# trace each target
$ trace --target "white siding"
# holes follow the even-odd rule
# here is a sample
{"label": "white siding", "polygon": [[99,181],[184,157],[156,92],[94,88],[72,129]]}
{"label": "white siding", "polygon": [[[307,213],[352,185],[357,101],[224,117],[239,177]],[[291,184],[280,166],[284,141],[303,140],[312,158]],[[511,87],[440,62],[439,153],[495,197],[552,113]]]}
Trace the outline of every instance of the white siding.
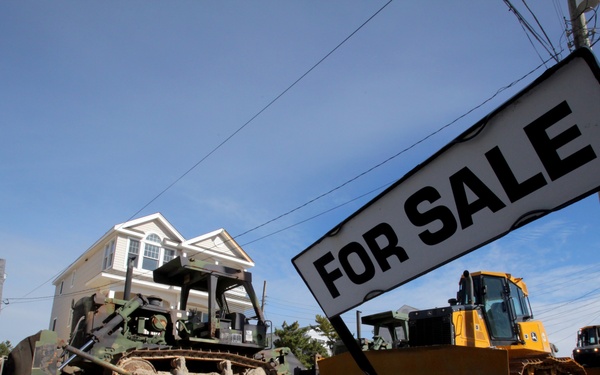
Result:
{"label": "white siding", "polygon": [[[97,245],[97,247],[89,251],[87,255],[74,264],[69,272],[63,275],[62,279],[57,282],[56,292],[51,313],[50,328],[52,328],[53,320],[56,319],[56,331],[59,338],[68,339],[71,327],[69,326],[72,302],[76,301],[85,296],[91,295],[96,292],[85,285],[87,282],[97,276],[102,270],[102,261],[103,263],[105,241]],[[73,284],[71,287],[71,278],[73,270],[77,270]],[[60,285],[62,281],[63,287],[62,294],[59,295]]]}
{"label": "white siding", "polygon": [[163,226],[159,225],[156,224],[158,223],[153,222],[150,222],[131,228],[145,233],[146,235],[150,233],[156,233],[162,240],[166,237],[172,239],[173,241],[177,241],[177,238],[172,238],[168,235]]}
{"label": "white siding", "polygon": [[122,235],[117,238],[115,249],[115,254],[114,258],[113,269],[125,272],[127,267],[127,257],[128,245],[129,241],[127,236],[122,236]]}
{"label": "white siding", "polygon": [[195,246],[199,246],[204,249],[208,250],[212,252],[219,253],[230,256],[235,257],[235,255],[231,249],[225,244],[223,242],[220,238],[216,241],[211,238],[192,244]]}
{"label": "white siding", "polygon": [[[50,328],[55,324],[58,337],[67,340],[71,331],[70,320],[72,302],[95,293],[110,294],[118,298],[122,298],[129,240],[129,236],[113,228],[105,237],[74,262],[65,273],[55,280],[56,292],[49,323]],[[201,247],[197,247],[198,243],[194,244],[186,243],[183,251],[190,256],[197,256],[206,261],[235,268],[241,269],[240,262],[246,262],[247,258],[236,244],[230,245],[222,241],[223,236],[220,231],[216,231],[202,237]],[[177,255],[181,255],[182,250],[181,241],[185,241],[180,236],[161,215],[149,215],[150,221],[138,225],[134,223],[142,222],[144,218],[119,226],[125,230],[140,233],[139,241],[151,233],[156,233],[162,240],[162,247],[175,250]],[[171,306],[177,308],[179,300],[179,288],[170,287],[154,284],[149,281],[153,272],[136,269],[131,292],[136,293],[161,296]],[[191,292],[188,308],[195,308],[205,313],[207,304],[206,295],[198,292]],[[112,267],[103,272],[102,268],[103,264],[105,245],[114,239],[115,243]],[[58,295],[61,281],[64,281],[62,294]],[[214,254],[209,256],[203,249],[207,249]],[[143,282],[140,277],[142,274],[146,276]],[[165,239],[169,240],[165,247]]]}

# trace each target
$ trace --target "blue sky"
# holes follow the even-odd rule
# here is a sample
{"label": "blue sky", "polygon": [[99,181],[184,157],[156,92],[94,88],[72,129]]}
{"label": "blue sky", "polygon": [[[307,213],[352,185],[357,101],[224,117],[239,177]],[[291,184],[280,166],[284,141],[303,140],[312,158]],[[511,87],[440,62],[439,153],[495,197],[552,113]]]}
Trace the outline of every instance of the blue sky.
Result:
{"label": "blue sky", "polygon": [[[0,320],[0,339],[14,342],[48,326],[53,288],[51,280],[116,223],[160,211],[187,239],[224,227],[257,263],[252,271],[258,288],[267,280],[266,316],[278,327],[284,321],[309,325],[321,311],[291,264],[291,259],[397,179],[519,91],[554,63],[538,42],[531,42],[503,1],[468,1],[392,2],[294,86],[286,90],[387,3],[383,1],[275,1],[179,2],[115,1],[91,2],[0,1],[0,129],[4,141],[0,151],[0,257],[7,261]],[[407,305],[423,308],[442,306],[454,295],[463,269],[505,271],[524,278],[529,287],[535,316],[543,320],[552,341],[558,345],[562,356],[570,355],[577,327],[600,321],[598,254],[600,247],[598,196],[592,196],[524,227],[476,251],[360,307],[363,315]],[[562,59],[568,55],[563,16],[567,15],[566,1],[529,4]],[[414,144],[410,150],[314,202],[272,221],[350,180]],[[355,327],[354,310],[343,315],[349,328]],[[533,25],[533,16],[519,3],[519,9]],[[463,116],[509,85],[484,105]],[[418,143],[450,122],[444,130]],[[153,199],[176,180],[171,189]]]}

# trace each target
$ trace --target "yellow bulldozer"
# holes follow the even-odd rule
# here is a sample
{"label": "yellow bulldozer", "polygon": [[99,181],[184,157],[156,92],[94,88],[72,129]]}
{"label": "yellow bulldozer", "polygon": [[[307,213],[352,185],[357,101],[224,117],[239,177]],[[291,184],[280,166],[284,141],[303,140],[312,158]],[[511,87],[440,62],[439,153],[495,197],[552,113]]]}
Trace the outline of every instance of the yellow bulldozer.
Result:
{"label": "yellow bulldozer", "polygon": [[[470,273],[466,270],[461,277],[457,297],[449,300],[449,306],[409,312],[407,322],[394,324],[398,327],[408,327],[408,331],[403,340],[397,340],[390,345],[376,346],[390,349],[373,351],[373,345],[365,353],[378,375],[405,374],[438,374],[533,375],[586,374],[585,369],[571,358],[557,358],[541,321],[534,320],[528,297],[528,290],[523,280],[506,273],[482,271]],[[350,357],[349,352],[318,360],[319,374],[324,375],[342,374],[347,375],[364,374]],[[379,334],[382,326],[392,326],[388,320],[380,325],[372,316],[362,318],[377,328],[373,331]],[[384,318],[389,320],[389,314],[383,314]]]}

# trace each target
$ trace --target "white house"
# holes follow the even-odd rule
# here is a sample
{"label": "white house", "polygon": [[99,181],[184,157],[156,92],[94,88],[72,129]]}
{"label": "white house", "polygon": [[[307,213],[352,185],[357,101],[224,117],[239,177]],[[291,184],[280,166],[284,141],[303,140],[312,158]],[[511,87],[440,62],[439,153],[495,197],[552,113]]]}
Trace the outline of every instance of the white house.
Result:
{"label": "white house", "polygon": [[[160,297],[173,308],[178,308],[180,288],[154,283],[152,279],[152,271],[175,257],[201,257],[204,261],[243,270],[254,266],[254,262],[223,228],[188,240],[186,240],[159,212],[151,215],[115,225],[59,275],[53,282],[56,288],[51,315],[50,329],[56,331],[59,338],[68,339],[71,331],[71,305],[82,297],[100,292],[110,298],[122,298],[128,262],[129,258],[136,257],[133,272],[131,291],[132,295],[138,293]],[[188,309],[193,308],[200,312],[207,312],[207,297],[205,293],[192,291],[188,304]],[[235,295],[236,309],[242,311],[252,307],[245,293]]]}

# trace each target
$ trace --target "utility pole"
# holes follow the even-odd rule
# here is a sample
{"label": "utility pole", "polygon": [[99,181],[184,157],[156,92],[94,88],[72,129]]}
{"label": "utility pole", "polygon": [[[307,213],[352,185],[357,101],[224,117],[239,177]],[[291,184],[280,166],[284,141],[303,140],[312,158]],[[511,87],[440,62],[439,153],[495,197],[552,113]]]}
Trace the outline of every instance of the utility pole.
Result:
{"label": "utility pole", "polygon": [[264,280],[263,285],[263,290],[261,304],[261,309],[264,315],[265,302],[266,296],[266,292],[267,282],[268,281]]}
{"label": "utility pole", "polygon": [[[591,48],[591,46],[588,37],[587,21],[585,15],[586,7],[596,7],[600,2],[599,0],[585,0],[581,1],[578,8],[575,0],[568,0],[569,13],[571,21],[573,38],[574,40],[574,48],[577,49],[583,47]],[[600,192],[598,192],[598,197],[600,201]]]}
{"label": "utility pole", "polygon": [[[571,22],[572,33],[574,42],[574,48],[577,49],[583,47],[590,47],[590,43],[588,38],[588,34],[587,23],[585,13],[586,8],[578,7],[577,0],[568,0],[569,13]],[[585,3],[589,3],[585,0],[579,3],[581,4]],[[591,3],[596,3],[597,5],[598,1],[592,1]]]}
{"label": "utility pole", "polygon": [[5,272],[5,266],[6,262],[5,259],[0,259],[0,306],[1,306],[3,302],[2,299],[2,294],[4,281],[6,277]]}

